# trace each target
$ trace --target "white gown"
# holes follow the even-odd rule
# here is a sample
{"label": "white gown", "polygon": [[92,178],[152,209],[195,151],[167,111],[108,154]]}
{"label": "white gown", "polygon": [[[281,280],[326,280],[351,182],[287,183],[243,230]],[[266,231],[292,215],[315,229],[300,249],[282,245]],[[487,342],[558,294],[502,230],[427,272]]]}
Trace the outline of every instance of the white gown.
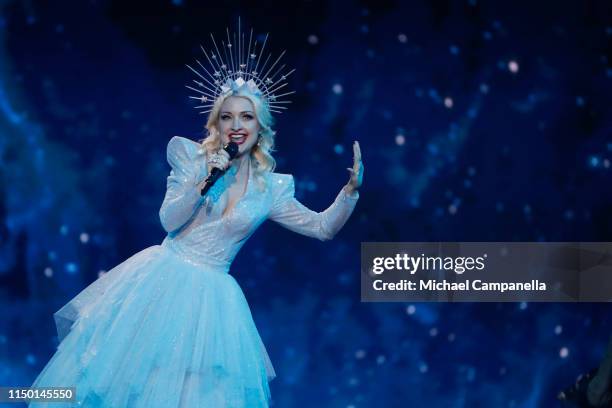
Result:
{"label": "white gown", "polygon": [[269,381],[275,377],[275,372],[253,321],[249,307],[239,285],[229,273],[231,263],[242,246],[264,220],[270,219],[298,233],[323,240],[331,239],[342,227],[354,209],[359,195],[349,196],[342,190],[329,208],[320,213],[309,210],[294,198],[294,181],[291,175],[266,173],[263,190],[250,169],[246,191],[230,212],[221,216],[228,200],[227,185],[233,174],[230,170],[217,182],[205,197],[201,197],[196,186],[207,175],[206,155],[200,153],[199,144],[186,138],[173,137],[168,144],[167,158],[172,170],[168,178],[166,195],[159,214],[162,226],[169,233],[162,243],[142,250],[112,269],[80,293],[55,314],[60,343],[56,352],[34,382],[33,387],[76,386],[76,403],[30,403],[31,407],[201,408],[208,407],[268,407],[270,399]]}

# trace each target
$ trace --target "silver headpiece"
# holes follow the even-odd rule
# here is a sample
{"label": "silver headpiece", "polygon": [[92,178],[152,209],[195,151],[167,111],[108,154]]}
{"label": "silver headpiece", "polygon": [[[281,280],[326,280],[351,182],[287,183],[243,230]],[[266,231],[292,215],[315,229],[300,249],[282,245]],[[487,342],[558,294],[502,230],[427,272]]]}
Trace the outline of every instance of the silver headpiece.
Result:
{"label": "silver headpiece", "polygon": [[196,74],[200,80],[193,79],[197,87],[186,85],[190,90],[197,92],[199,96],[190,96],[190,98],[200,101],[201,105],[193,107],[199,109],[201,114],[209,113],[218,97],[234,93],[245,87],[252,93],[263,98],[268,105],[271,112],[280,113],[288,108],[284,105],[292,102],[281,98],[294,93],[296,91],[277,93],[287,85],[286,79],[295,69],[284,72],[285,64],[277,68],[278,63],[285,53],[284,50],[274,62],[268,66],[271,56],[270,52],[261,66],[260,64],[262,55],[269,35],[265,35],[262,46],[258,49],[257,40],[253,41],[253,30],[250,31],[247,49],[244,34],[240,30],[240,18],[238,24],[238,33],[234,32],[232,38],[227,28],[227,42],[221,41],[222,56],[214,37],[211,32],[213,48],[208,52],[201,46],[204,55],[210,66],[208,70],[199,60],[195,59],[202,73],[187,64],[188,68]]}

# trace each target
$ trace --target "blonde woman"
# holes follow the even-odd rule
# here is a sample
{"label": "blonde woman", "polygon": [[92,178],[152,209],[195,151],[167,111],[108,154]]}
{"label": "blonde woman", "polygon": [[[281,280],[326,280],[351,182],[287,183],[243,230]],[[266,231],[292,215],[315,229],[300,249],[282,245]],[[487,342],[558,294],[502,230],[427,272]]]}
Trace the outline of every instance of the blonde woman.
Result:
{"label": "blonde woman", "polygon": [[[271,112],[278,106],[264,80],[259,81],[251,72],[224,72],[211,102],[207,125],[208,136],[201,144],[182,137],[173,137],[168,144],[167,159],[171,168],[164,200],[159,213],[161,224],[168,233],[162,244],[144,249],[111,270],[83,291],[55,314],[60,340],[58,350],[33,384],[37,387],[76,386],[76,402],[67,404],[49,403],[50,407],[73,406],[96,407],[194,407],[268,407],[270,400],[269,381],[275,377],[275,372],[254,323],[242,291],[230,273],[230,265],[241,247],[263,221],[270,219],[295,232],[322,240],[329,240],[342,228],[355,207],[363,174],[359,144],[353,144],[354,160],[349,179],[329,208],[319,213],[306,208],[294,196],[294,180],[291,175],[274,173],[275,162],[271,154],[275,143]],[[214,167],[226,172],[203,196],[205,181]],[[238,144],[238,153],[232,161],[222,147],[231,142]],[[46,406],[33,402],[30,406]]]}

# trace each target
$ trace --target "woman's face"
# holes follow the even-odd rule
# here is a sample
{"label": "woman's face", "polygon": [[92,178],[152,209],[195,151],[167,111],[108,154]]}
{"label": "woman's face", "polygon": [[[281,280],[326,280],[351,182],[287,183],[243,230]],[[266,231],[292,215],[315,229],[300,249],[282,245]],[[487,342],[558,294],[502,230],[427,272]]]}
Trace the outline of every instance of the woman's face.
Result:
{"label": "woman's face", "polygon": [[218,122],[218,127],[223,145],[225,145],[231,141],[236,143],[239,147],[238,156],[249,153],[253,147],[257,142],[260,126],[255,115],[255,110],[253,104],[248,98],[237,96],[229,96],[223,103],[220,110]]}

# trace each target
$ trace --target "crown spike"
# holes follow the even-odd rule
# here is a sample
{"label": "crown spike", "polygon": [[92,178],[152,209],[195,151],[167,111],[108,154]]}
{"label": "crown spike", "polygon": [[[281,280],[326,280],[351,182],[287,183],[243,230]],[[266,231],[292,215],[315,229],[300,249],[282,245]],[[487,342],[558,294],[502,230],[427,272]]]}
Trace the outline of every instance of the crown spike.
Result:
{"label": "crown spike", "polygon": [[263,54],[268,37],[269,33],[266,33],[264,40],[264,41],[260,50],[259,53],[256,65],[254,69],[254,71],[257,71],[261,57]]}
{"label": "crown spike", "polygon": [[288,76],[296,70],[294,69],[292,69],[292,70],[283,75],[276,81],[269,86],[269,93],[272,92],[273,92],[278,89],[280,89],[280,87],[275,87],[278,86],[276,85],[281,83],[281,81],[285,81]]}
{"label": "crown spike", "polygon": [[251,46],[253,31],[253,29],[250,30],[249,40],[249,44],[246,56],[246,59],[247,71],[249,71],[249,67],[251,58],[250,59],[251,53]]}
{"label": "crown spike", "polygon": [[[239,56],[239,38],[238,40],[238,46],[233,46],[231,50],[230,50],[234,55],[235,67],[234,72],[236,73],[240,71]],[[233,33],[233,44],[236,44],[236,33]]]}
{"label": "crown spike", "polygon": [[[213,35],[212,33],[210,34],[213,42],[214,47],[217,52],[218,57],[221,58],[221,54],[220,53],[215,40]],[[221,65],[219,62],[220,66],[221,68]]]}
{"label": "crown spike", "polygon": [[283,51],[276,60],[273,64],[266,72],[266,74],[264,74],[264,77],[266,77],[276,65],[280,60],[282,58],[286,51],[284,49]]}
{"label": "crown spike", "polygon": [[[207,91],[209,92],[213,92],[214,95],[214,92],[209,89],[205,87],[203,83],[194,79],[193,81],[201,88],[203,88]],[[200,92],[198,93],[209,95],[208,93],[202,90],[197,88],[192,88],[195,89]],[[186,87],[188,86],[187,84]]]}
{"label": "crown spike", "polygon": [[220,60],[218,63],[219,63],[219,67],[221,71],[220,70],[221,74],[224,70],[227,72],[227,68],[226,64],[222,58],[215,40],[211,32],[211,36],[216,52],[217,50],[217,55]]}
{"label": "crown spike", "polygon": [[[213,94],[209,94],[208,92],[203,91],[200,89],[195,88],[191,88],[204,95],[206,95],[210,97],[213,97],[214,93],[213,91]],[[194,80],[194,82],[198,83],[198,85],[200,85],[198,81]],[[185,86],[188,87],[188,85]],[[211,91],[209,90],[208,90],[209,92]]]}
{"label": "crown spike", "polygon": [[[274,87],[281,82],[286,80],[287,76],[291,74],[292,70],[287,73],[281,75],[277,77],[281,72],[285,65],[284,63],[283,66],[273,75],[271,77],[273,80],[273,82],[269,87],[269,88],[273,88]],[[274,78],[278,77],[275,80]]]}
{"label": "crown spike", "polygon": [[[220,53],[216,43],[215,44],[215,48],[217,48],[217,52],[218,56],[221,61],[220,63],[223,63],[218,67],[223,71],[227,72],[228,71],[227,66],[227,52],[226,52],[224,47],[223,46],[223,41],[221,41],[221,49],[223,50],[223,54],[225,54],[225,58],[224,60],[222,56],[221,58],[221,53]],[[214,38],[213,41],[214,43]]]}
{"label": "crown spike", "polygon": [[[231,64],[230,59],[228,56],[225,42],[222,40],[221,42],[225,57],[224,63],[222,67],[225,67],[227,73],[231,78],[231,74],[233,71],[233,67]],[[229,70],[227,67],[229,62]]]}
{"label": "crown spike", "polygon": [[270,77],[273,81],[277,82],[277,81],[273,79],[285,68],[286,64],[282,64],[280,68],[277,69],[274,73],[275,74],[271,74]]}
{"label": "crown spike", "polygon": [[276,95],[277,99],[278,98],[288,95],[296,93],[295,91],[291,91],[280,95]]}
{"label": "crown spike", "polygon": [[238,66],[239,68],[242,62],[241,43],[240,35],[241,37],[241,19],[239,15],[238,20]]}
{"label": "crown spike", "polygon": [[193,99],[202,102],[209,102],[213,100],[206,97],[201,97],[189,96],[190,99]]}
{"label": "crown spike", "polygon": [[[206,93],[202,91],[195,88],[188,86],[190,85],[185,85],[185,87],[187,87],[189,89],[199,93],[202,95],[209,97],[212,99],[216,98],[212,95]],[[195,98],[198,99],[199,99],[199,97]]]}
{"label": "crown spike", "polygon": [[[213,69],[214,71],[221,70],[220,65],[220,63],[214,58],[212,59],[217,62],[217,66],[215,66],[211,59],[208,55],[204,48],[201,46],[200,46],[202,51],[206,57],[209,63]],[[211,55],[215,55],[214,54],[211,50]]]}
{"label": "crown spike", "polygon": [[[190,66],[191,65],[186,64],[187,67],[195,73],[199,77],[206,81],[206,78],[205,78],[197,71]],[[214,93],[214,91],[210,89],[209,89],[205,86],[201,86],[206,89]]]}
{"label": "crown spike", "polygon": [[[214,78],[214,75],[210,74],[208,71],[199,60],[195,59],[198,64],[210,78]],[[217,86],[211,82],[207,79],[204,80],[208,83],[208,84],[214,88]]]}
{"label": "crown spike", "polygon": [[233,55],[232,52],[232,46],[228,28],[226,28],[227,38],[228,42],[227,45],[229,56],[230,66],[233,74],[234,73],[236,72]]}
{"label": "crown spike", "polygon": [[[265,68],[271,56],[271,54],[268,54],[267,58],[265,60],[261,70],[263,71]],[[265,81],[265,77],[260,73],[258,74],[260,79],[260,80]]]}
{"label": "crown spike", "polygon": [[284,84],[281,84],[275,88],[268,87],[268,90],[266,94],[265,95],[266,97],[273,94],[273,92],[274,92],[282,88],[288,84],[286,83],[282,83]]}
{"label": "crown spike", "polygon": [[241,65],[240,63],[241,71],[243,67],[244,69],[245,74],[247,71],[247,65],[246,63],[248,62],[246,58],[245,59],[244,54],[245,48],[244,50],[245,44],[245,40],[244,33],[241,34],[242,39],[242,43],[241,60]]}

